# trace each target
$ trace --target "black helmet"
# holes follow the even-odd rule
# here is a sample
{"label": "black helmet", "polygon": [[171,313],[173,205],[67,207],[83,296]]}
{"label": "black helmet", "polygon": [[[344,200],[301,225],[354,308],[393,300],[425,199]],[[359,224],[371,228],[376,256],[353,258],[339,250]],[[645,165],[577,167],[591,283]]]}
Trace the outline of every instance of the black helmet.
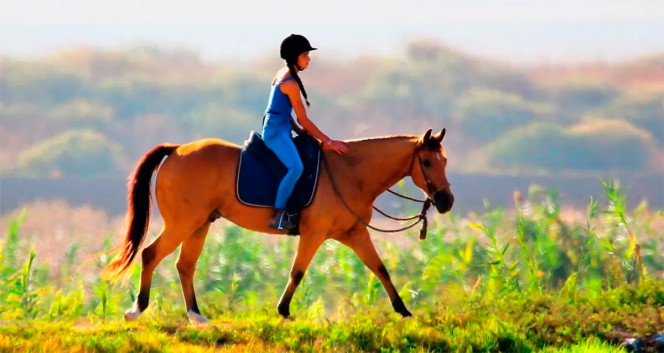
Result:
{"label": "black helmet", "polygon": [[280,55],[282,59],[288,60],[295,60],[303,52],[316,50],[317,48],[312,47],[308,40],[304,36],[296,34],[291,34],[282,41],[280,48]]}

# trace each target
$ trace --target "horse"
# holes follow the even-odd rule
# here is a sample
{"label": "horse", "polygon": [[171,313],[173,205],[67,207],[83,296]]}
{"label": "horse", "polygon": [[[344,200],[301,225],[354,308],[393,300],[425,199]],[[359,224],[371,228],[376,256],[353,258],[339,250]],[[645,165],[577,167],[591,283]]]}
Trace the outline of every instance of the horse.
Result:
{"label": "horse", "polygon": [[[126,321],[135,321],[148,307],[153,272],[162,259],[181,246],[176,265],[181,283],[188,318],[193,324],[205,323],[209,320],[202,315],[197,303],[193,280],[197,261],[201,253],[211,223],[221,217],[241,227],[258,232],[273,234],[286,234],[267,226],[272,212],[270,208],[248,206],[238,201],[235,191],[238,162],[242,147],[220,139],[209,138],[182,144],[159,144],[142,156],[128,180],[126,231],[123,241],[115,249],[117,254],[104,270],[113,279],[125,272],[139,253],[146,234],[151,213],[151,178],[156,171],[155,194],[163,225],[161,232],[141,253],[142,265],[139,293],[133,305],[124,315]],[[406,176],[410,176],[413,182],[435,206],[440,214],[451,210],[454,200],[445,171],[447,159],[442,142],[446,129],[434,135],[430,129],[421,135],[394,135],[346,141],[351,151],[343,155],[323,150],[320,177],[312,203],[301,211],[299,241],[286,286],[277,305],[277,312],[286,319],[290,316],[290,305],[293,295],[318,248],[328,239],[333,239],[350,248],[381,282],[395,311],[405,317],[412,315],[403,302],[373,244],[367,227],[372,216],[372,207],[377,197]]]}

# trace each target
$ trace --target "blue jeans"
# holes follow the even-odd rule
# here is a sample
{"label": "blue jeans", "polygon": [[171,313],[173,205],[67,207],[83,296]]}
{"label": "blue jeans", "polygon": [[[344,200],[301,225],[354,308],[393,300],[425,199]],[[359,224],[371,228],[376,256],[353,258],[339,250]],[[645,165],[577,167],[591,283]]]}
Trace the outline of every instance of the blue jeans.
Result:
{"label": "blue jeans", "polygon": [[303,172],[303,165],[292,138],[291,131],[292,128],[290,120],[283,122],[277,121],[277,119],[267,119],[262,133],[263,139],[266,144],[276,155],[288,171],[281,181],[278,189],[274,206],[275,209],[284,210],[287,202],[296,184]]}

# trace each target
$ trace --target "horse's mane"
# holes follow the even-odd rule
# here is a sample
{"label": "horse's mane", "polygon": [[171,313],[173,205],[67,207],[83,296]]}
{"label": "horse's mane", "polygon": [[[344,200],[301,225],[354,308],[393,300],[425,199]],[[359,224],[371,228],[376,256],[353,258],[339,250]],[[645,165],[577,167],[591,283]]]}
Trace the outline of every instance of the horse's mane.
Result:
{"label": "horse's mane", "polygon": [[[346,140],[347,143],[352,144],[359,144],[360,146],[366,144],[378,143],[382,143],[386,141],[397,141],[402,142],[409,141],[413,141],[419,138],[419,136],[413,135],[390,135],[386,136],[371,137],[356,139]],[[422,148],[424,149],[436,151],[442,148],[441,142],[431,139],[428,143],[423,145]]]}
{"label": "horse's mane", "polygon": [[348,161],[357,158],[363,159],[372,156],[383,156],[379,158],[384,158],[384,156],[394,156],[394,153],[402,153],[396,151],[413,151],[405,146],[413,146],[417,136],[413,135],[391,135],[385,136],[370,137],[346,140],[344,141],[349,145],[350,151],[340,159]]}
{"label": "horse's mane", "polygon": [[387,135],[389,136],[384,136],[370,137],[355,139],[345,140],[345,142],[350,143],[366,143],[379,142],[383,142],[386,140],[411,140],[417,136],[414,135]]}

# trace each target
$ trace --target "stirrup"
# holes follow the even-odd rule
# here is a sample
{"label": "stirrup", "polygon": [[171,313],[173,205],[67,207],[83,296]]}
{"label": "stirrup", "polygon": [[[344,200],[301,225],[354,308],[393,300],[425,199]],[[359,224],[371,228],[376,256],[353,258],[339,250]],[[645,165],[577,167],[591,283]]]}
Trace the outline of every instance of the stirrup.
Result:
{"label": "stirrup", "polygon": [[288,213],[283,210],[275,210],[275,213],[271,219],[268,227],[278,230],[290,230],[298,226],[291,221],[291,217]]}

